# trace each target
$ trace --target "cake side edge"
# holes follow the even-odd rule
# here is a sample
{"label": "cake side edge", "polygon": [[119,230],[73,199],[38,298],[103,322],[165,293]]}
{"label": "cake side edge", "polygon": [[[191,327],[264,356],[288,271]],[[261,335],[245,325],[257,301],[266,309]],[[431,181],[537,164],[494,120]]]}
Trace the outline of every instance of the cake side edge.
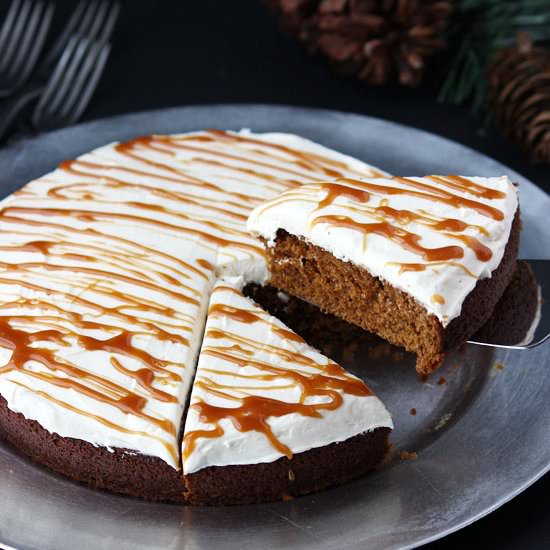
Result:
{"label": "cake side edge", "polygon": [[151,501],[184,502],[184,485],[182,473],[175,469],[159,458],[140,454],[135,451],[117,448],[113,449],[94,445],[83,440],[59,436],[46,430],[39,423],[9,409],[6,400],[0,395],[0,440],[6,441],[28,458],[66,477],[83,483],[94,489],[103,489]]}
{"label": "cake side edge", "polygon": [[381,427],[345,440],[296,454],[290,459],[282,457],[272,462],[245,465],[211,466],[185,476],[186,493],[189,503],[199,505],[225,505],[252,504],[287,499],[339,485],[361,476],[374,469],[384,458],[388,450],[388,437],[391,432],[390,428]]}

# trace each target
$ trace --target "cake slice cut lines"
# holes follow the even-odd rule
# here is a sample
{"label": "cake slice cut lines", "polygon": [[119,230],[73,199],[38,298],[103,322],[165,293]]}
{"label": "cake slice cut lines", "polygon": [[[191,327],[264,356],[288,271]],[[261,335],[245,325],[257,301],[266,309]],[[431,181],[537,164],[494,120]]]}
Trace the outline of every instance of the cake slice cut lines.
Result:
{"label": "cake slice cut lines", "polygon": [[79,439],[110,449],[121,449],[159,458],[173,468],[180,468],[178,433],[194,372],[211,288],[219,272],[242,272],[246,277],[265,278],[264,252],[258,241],[247,233],[245,222],[252,208],[266,199],[317,177],[378,174],[376,169],[297,137],[280,134],[252,135],[210,131],[174,136],[150,136],[123,143],[113,143],[73,160],[63,162],[57,170],[36,180],[0,202],[0,394],[10,408],[59,436]]}
{"label": "cake slice cut lines", "polygon": [[[283,456],[291,459],[295,453],[343,440],[379,427],[391,427],[391,420],[388,413],[364,382],[348,373],[341,367],[314,350],[299,337],[241,293],[239,280],[220,280],[214,288],[209,306],[207,323],[184,432],[183,468],[186,475],[208,466],[269,462]],[[320,425],[320,418],[327,421]]]}

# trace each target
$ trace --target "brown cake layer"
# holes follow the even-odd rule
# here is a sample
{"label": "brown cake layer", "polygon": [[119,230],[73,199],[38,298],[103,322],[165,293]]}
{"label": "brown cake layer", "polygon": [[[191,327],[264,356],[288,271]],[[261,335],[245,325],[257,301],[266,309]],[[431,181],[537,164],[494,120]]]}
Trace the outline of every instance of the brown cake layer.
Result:
{"label": "brown cake layer", "polygon": [[244,295],[252,299],[267,312],[277,318],[299,335],[310,345],[321,351],[325,355],[337,360],[337,356],[344,354],[347,349],[357,349],[362,343],[371,343],[379,338],[370,333],[333,315],[323,312],[316,306],[294,296],[283,293],[274,287],[268,285],[262,286],[251,282],[243,288]]}
{"label": "brown cake layer", "polygon": [[0,436],[33,460],[57,472],[94,488],[104,489],[152,501],[187,502],[204,505],[222,505],[267,502],[323,489],[358,477],[371,470],[382,461],[387,451],[390,428],[380,428],[344,441],[297,454],[290,460],[285,457],[270,463],[238,466],[210,467],[185,477],[160,459],[139,454],[130,450],[118,449],[110,450],[81,440],[63,437],[45,430],[39,423],[9,409],[5,400],[0,395]]}
{"label": "brown cake layer", "polygon": [[349,262],[341,261],[325,250],[283,230],[279,230],[274,246],[266,247],[269,267],[271,273],[270,284],[317,306],[324,312],[332,314],[371,332],[417,355],[417,372],[428,375],[442,364],[446,353],[459,346],[482,327],[490,317],[493,310],[514,275],[519,240],[520,220],[518,211],[514,219],[509,239],[501,262],[490,278],[480,279],[463,303],[461,315],[445,327],[410,295],[396,288],[387,282],[373,276],[366,270]]}
{"label": "brown cake layer", "polygon": [[185,477],[159,458],[143,455],[131,450],[117,449],[112,450],[77,439],[59,436],[44,429],[39,423],[9,409],[6,400],[0,396],[0,439],[5,440],[34,461],[74,480],[82,482],[93,488],[103,489],[152,501],[185,502],[208,505],[237,504],[266,502],[303,494],[343,483],[370,471],[381,462],[387,452],[390,429],[380,428],[344,441],[297,454],[290,460],[285,457],[270,463],[238,466],[210,467]]}
{"label": "brown cake layer", "polygon": [[297,454],[291,459],[284,457],[269,463],[215,467],[209,467],[186,476],[187,496],[191,504],[211,505],[248,504],[279,500],[304,494],[340,484],[363,475],[378,465],[384,457],[388,448],[389,428],[378,428],[370,432],[353,437],[345,441],[310,450]]}
{"label": "brown cake layer", "polygon": [[21,452],[40,464],[47,466],[53,470],[75,480],[85,483],[90,487],[104,489],[153,501],[184,502],[184,484],[182,474],[158,458],[143,455],[130,450],[118,449],[111,451],[105,447],[95,446],[85,441],[72,438],[62,437],[45,429],[36,421],[27,419],[21,414],[13,412],[8,408],[6,400],[0,395],[0,438],[9,442]]}

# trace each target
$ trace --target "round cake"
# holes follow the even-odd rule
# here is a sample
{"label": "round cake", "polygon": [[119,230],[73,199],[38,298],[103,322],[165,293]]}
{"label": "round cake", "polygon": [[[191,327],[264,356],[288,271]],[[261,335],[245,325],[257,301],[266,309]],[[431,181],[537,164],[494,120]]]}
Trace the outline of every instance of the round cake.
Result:
{"label": "round cake", "polygon": [[209,131],[170,136],[155,135],[107,145],[61,165],[53,172],[35,180],[1,202],[0,227],[1,266],[0,277],[0,436],[37,462],[88,485],[152,500],[213,504],[258,502],[291,497],[346,481],[375,467],[384,458],[393,421],[382,403],[363,382],[307,344],[301,337],[242,293],[247,284],[263,284],[269,278],[262,244],[245,229],[251,209],[283,192],[311,181],[341,178],[366,178],[385,174],[368,165],[291,134]]}

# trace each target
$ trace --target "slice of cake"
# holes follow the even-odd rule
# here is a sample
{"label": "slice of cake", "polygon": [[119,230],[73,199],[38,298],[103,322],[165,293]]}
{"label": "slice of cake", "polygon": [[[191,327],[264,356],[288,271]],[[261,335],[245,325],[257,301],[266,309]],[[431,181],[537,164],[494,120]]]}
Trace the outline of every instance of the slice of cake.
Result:
{"label": "slice of cake", "polygon": [[264,311],[241,293],[242,280],[228,279],[217,282],[211,297],[205,332],[185,425],[183,444],[183,465],[189,501],[196,504],[229,504],[268,501],[301,494],[344,482],[370,470],[381,461],[387,449],[387,439],[392,426],[391,417],[382,403],[363,382],[312,348],[281,322]]}
{"label": "slice of cake", "polygon": [[249,217],[248,230],[265,241],[270,273],[270,284],[378,335],[397,345],[417,354],[417,371],[429,374],[442,363],[447,352],[460,345],[484,325],[512,278],[515,269],[520,227],[517,192],[507,177],[428,176],[406,178],[342,179],[332,182],[311,183],[288,191],[256,208]]}

